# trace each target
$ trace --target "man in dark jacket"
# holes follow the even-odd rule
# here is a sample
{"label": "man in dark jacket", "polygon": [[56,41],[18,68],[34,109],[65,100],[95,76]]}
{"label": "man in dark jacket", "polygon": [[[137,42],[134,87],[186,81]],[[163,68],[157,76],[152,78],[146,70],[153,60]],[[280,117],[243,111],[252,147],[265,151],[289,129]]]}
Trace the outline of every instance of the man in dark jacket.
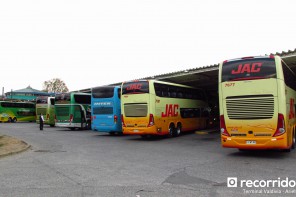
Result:
{"label": "man in dark jacket", "polygon": [[39,118],[40,126],[40,130],[43,130],[44,118],[42,114],[41,113]]}

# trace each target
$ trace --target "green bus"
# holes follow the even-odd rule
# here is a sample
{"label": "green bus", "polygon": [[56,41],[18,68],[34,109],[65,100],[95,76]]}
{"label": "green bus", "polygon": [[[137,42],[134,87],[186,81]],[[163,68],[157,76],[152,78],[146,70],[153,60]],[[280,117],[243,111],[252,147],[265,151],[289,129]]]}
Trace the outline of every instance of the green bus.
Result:
{"label": "green bus", "polygon": [[5,101],[0,101],[0,122],[8,122],[27,121],[31,122],[35,121],[35,104],[31,102],[25,102]]}
{"label": "green bus", "polygon": [[55,97],[47,96],[40,96],[36,98],[36,123],[39,124],[40,122],[39,123],[40,114],[42,114],[44,118],[44,124],[50,125],[51,127],[55,126],[55,112],[54,107],[55,101]]}
{"label": "green bus", "polygon": [[55,97],[55,126],[60,127],[68,128],[72,130],[77,129],[75,128],[84,129],[90,129],[91,125],[91,94],[87,93],[75,92],[71,92],[73,93],[69,93],[57,94]]}

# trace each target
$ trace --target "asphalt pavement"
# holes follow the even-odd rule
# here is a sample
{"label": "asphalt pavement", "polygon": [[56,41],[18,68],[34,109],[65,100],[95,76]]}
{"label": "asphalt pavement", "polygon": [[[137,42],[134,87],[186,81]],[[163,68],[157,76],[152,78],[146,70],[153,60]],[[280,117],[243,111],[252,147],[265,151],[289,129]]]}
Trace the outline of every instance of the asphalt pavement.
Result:
{"label": "asphalt pavement", "polygon": [[[221,147],[219,132],[193,132],[174,138],[161,137],[150,139],[143,139],[138,136],[112,136],[104,133],[82,130],[71,131],[66,129],[45,126],[43,131],[40,131],[36,123],[0,123],[0,133],[21,139],[31,145],[30,149],[25,152],[0,159],[0,196],[80,196],[122,196],[126,197],[175,196],[241,196],[252,195],[256,191],[258,196],[296,196],[296,190],[292,187],[261,187],[265,181],[272,179],[280,181],[288,179],[292,184],[296,179],[295,162],[296,156],[295,151],[288,153],[277,151],[262,151],[240,152],[236,149],[226,149]],[[247,180],[260,182],[261,186],[239,185]],[[234,187],[232,178],[236,178],[238,185]]]}

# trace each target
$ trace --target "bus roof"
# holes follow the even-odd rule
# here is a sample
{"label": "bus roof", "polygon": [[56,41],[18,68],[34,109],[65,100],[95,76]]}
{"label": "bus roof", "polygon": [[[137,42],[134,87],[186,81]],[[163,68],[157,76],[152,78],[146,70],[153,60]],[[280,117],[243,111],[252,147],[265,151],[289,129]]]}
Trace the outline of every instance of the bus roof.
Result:
{"label": "bus roof", "polygon": [[278,57],[280,56],[275,56],[272,55],[268,56],[248,56],[239,58],[231,59],[223,61],[223,63],[231,62],[236,61],[242,60],[253,59],[259,59],[266,58],[270,58],[275,59],[273,58]]}
{"label": "bus roof", "polygon": [[147,82],[151,81],[149,82],[154,82],[162,84],[172,85],[180,87],[183,87],[195,89],[200,89],[195,87],[194,87],[181,84],[169,82],[157,80],[151,79],[147,79],[149,80],[136,80],[123,82],[122,84],[126,83],[139,82],[143,82],[147,81]]}

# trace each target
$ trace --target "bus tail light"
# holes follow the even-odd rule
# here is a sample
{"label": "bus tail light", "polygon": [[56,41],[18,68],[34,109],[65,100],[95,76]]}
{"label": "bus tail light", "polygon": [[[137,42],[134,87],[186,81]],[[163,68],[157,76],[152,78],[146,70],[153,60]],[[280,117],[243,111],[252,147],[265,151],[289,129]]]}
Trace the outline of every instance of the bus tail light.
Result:
{"label": "bus tail light", "polygon": [[117,115],[114,115],[114,123],[116,124],[118,120],[118,119]]}
{"label": "bus tail light", "polygon": [[126,127],[126,126],[124,122],[123,114],[121,114],[122,126],[125,127]]}
{"label": "bus tail light", "polygon": [[229,136],[230,138],[230,135],[227,130],[226,127],[224,116],[225,115],[220,115],[220,130],[222,135]]}
{"label": "bus tail light", "polygon": [[148,127],[155,125],[154,124],[154,119],[153,114],[150,114],[149,119]]}
{"label": "bus tail light", "polygon": [[279,112],[278,117],[277,128],[275,133],[274,133],[273,137],[279,136],[285,133],[285,124],[284,115],[280,113]]}
{"label": "bus tail light", "polygon": [[70,114],[70,118],[69,121],[72,122],[73,120],[73,114]]}

